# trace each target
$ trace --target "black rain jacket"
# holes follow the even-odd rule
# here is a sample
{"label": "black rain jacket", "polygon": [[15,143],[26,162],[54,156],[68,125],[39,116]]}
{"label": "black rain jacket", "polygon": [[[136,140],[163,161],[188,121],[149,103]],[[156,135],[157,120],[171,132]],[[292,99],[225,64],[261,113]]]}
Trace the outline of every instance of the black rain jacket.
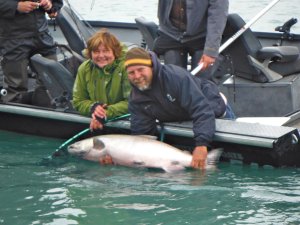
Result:
{"label": "black rain jacket", "polygon": [[131,128],[132,134],[146,134],[153,135],[157,134],[156,125],[156,120],[163,122],[182,121],[193,120],[193,126],[194,138],[197,146],[209,146],[215,132],[215,118],[223,115],[226,109],[224,101],[220,95],[218,88],[215,84],[210,81],[193,76],[186,70],[178,66],[172,65],[162,65],[158,60],[154,53],[151,54],[153,65],[153,77],[151,89],[145,91],[141,91],[133,86],[129,100],[129,110],[131,114]]}
{"label": "black rain jacket", "polygon": [[[29,13],[21,13],[17,11],[18,0],[0,0],[0,39],[7,39],[24,38],[33,37],[41,33],[48,31],[48,23],[45,14],[45,10],[41,7]],[[63,4],[63,0],[52,0],[52,9],[56,11],[60,10]]]}

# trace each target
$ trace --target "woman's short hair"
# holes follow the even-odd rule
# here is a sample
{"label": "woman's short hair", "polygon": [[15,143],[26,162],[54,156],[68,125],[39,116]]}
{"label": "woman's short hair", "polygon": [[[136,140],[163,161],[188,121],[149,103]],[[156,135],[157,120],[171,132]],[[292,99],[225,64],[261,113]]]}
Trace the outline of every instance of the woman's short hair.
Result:
{"label": "woman's short hair", "polygon": [[90,58],[92,58],[92,54],[91,56],[92,51],[94,51],[98,49],[98,48],[101,44],[105,46],[107,48],[112,50],[115,57],[115,58],[119,58],[121,56],[122,50],[122,46],[119,40],[111,33],[106,29],[101,29],[101,30],[97,32],[89,39],[87,43],[87,47],[84,51],[84,53],[85,57]]}

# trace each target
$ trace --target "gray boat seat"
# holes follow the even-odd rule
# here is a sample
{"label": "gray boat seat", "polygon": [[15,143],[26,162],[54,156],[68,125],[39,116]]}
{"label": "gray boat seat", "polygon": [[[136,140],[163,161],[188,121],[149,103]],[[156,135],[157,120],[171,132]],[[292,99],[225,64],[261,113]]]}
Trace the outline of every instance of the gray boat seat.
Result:
{"label": "gray boat seat", "polygon": [[72,108],[70,101],[72,98],[72,91],[75,78],[62,64],[57,61],[46,58],[38,54],[35,55],[30,58],[31,69],[37,74],[39,80],[40,80],[47,90],[47,93],[50,99],[52,107],[57,108],[63,108],[68,109]]}
{"label": "gray boat seat", "polygon": [[257,58],[260,60],[271,59],[269,60],[276,61],[280,61],[281,63],[286,62],[288,62],[296,60],[299,56],[299,50],[297,47],[293,46],[277,46],[275,47],[264,47],[257,52]]}
{"label": "gray boat seat", "polygon": [[73,50],[79,54],[82,55],[82,51],[86,46],[86,44],[88,40],[95,32],[95,30],[90,26],[86,23],[79,19],[74,10],[65,5],[65,7],[64,5],[60,11],[60,12],[56,18],[57,24],[58,24],[68,43],[72,50]]}
{"label": "gray boat seat", "polygon": [[[238,39],[224,50],[223,54],[229,55],[232,60],[235,75],[252,81],[264,83],[265,82],[273,82],[282,78],[282,77],[300,72],[300,56],[299,49],[295,46],[281,46],[263,47],[258,39],[249,27]],[[223,36],[223,42],[224,42],[231,37],[245,25],[245,21],[237,14],[229,14]]]}
{"label": "gray boat seat", "polygon": [[158,25],[151,21],[149,21],[143,17],[137,17],[139,18],[135,18],[135,21],[137,26],[141,33],[146,45],[145,47],[149,50],[153,50],[154,42],[155,39],[158,35]]}

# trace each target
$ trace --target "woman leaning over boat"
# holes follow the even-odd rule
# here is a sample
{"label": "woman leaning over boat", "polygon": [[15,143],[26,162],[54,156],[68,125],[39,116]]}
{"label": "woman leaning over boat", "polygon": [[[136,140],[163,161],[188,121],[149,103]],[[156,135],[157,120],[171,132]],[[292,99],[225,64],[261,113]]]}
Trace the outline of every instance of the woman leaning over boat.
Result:
{"label": "woman leaning over boat", "polygon": [[90,124],[90,130],[102,129],[104,120],[120,116],[124,114],[128,113],[128,98],[131,88],[127,78],[127,74],[124,65],[124,59],[127,47],[122,45],[116,37],[105,29],[102,29],[93,35],[89,40],[84,53],[88,59],[80,65],[77,74],[73,89],[73,100],[72,102],[75,109],[79,111],[80,114],[93,117]]}

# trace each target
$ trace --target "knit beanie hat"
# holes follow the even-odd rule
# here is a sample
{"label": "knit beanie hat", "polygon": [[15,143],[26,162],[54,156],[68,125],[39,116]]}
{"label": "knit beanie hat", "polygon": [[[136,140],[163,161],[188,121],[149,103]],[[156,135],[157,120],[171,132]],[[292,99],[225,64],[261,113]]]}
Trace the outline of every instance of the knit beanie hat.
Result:
{"label": "knit beanie hat", "polygon": [[150,55],[147,51],[142,48],[136,47],[135,47],[131,49],[126,53],[125,60],[125,66],[126,68],[130,66],[137,65],[143,65],[151,67],[152,65],[152,61]]}

